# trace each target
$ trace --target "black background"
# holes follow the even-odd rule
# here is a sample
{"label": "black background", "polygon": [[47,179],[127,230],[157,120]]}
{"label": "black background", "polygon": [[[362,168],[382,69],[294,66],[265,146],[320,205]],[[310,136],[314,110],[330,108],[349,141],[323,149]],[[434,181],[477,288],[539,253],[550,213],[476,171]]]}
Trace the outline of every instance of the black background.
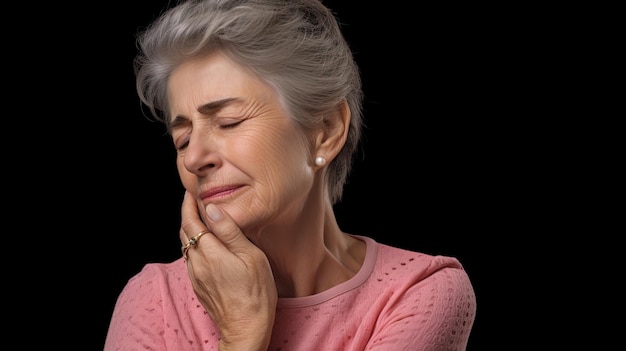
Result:
{"label": "black background", "polygon": [[[511,82],[524,73],[519,53],[508,45],[509,36],[501,30],[506,19],[493,18],[481,8],[446,4],[437,7],[408,4],[334,0],[324,2],[336,12],[361,69],[365,94],[365,132],[362,156],[357,161],[341,202],[336,208],[339,223],[345,232],[371,236],[380,242],[428,253],[455,256],[461,260],[474,284],[478,307],[468,351],[484,350],[503,336],[502,301],[516,289],[503,281],[521,236],[528,236],[529,216],[543,215],[525,207],[523,200],[531,196],[533,179],[538,175],[521,166],[527,162],[516,141],[528,122]],[[180,257],[179,212],[182,190],[175,169],[173,147],[162,126],[147,120],[136,96],[132,63],[135,52],[135,35],[169,3],[145,0],[124,4],[105,3],[79,9],[58,4],[43,20],[31,25],[41,36],[19,45],[48,45],[31,55],[16,55],[28,65],[30,79],[13,89],[29,91],[41,135],[28,136],[44,144],[35,156],[26,159],[19,177],[47,182],[48,186],[34,190],[45,209],[31,220],[56,230],[38,242],[42,251],[53,250],[57,254],[41,266],[43,278],[55,277],[55,284],[46,284],[47,292],[59,300],[46,301],[46,307],[70,318],[72,323],[54,338],[67,339],[80,332],[82,350],[101,350],[115,300],[128,279],[149,262],[168,262]]]}

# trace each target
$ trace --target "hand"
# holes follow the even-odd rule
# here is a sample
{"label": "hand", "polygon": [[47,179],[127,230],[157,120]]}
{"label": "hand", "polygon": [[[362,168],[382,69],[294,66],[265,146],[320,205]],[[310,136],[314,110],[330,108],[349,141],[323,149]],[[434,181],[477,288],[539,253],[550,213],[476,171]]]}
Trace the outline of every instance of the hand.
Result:
{"label": "hand", "polygon": [[195,246],[188,248],[186,261],[193,288],[200,302],[215,322],[221,333],[220,350],[267,350],[273,326],[277,299],[277,291],[269,262],[263,251],[250,242],[228,214],[212,204],[207,205],[206,225],[201,220],[197,203],[187,191],[182,203],[180,239],[184,247],[190,238],[203,231],[209,231],[198,239]]}

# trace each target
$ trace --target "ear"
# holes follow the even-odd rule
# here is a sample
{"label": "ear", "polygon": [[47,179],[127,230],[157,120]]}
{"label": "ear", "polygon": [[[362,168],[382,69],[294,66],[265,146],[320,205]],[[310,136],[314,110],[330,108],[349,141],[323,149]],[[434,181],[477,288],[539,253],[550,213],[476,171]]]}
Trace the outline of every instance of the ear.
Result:
{"label": "ear", "polygon": [[315,148],[316,152],[313,156],[313,159],[318,156],[323,156],[329,163],[340,152],[346,141],[350,124],[351,114],[349,107],[346,100],[343,100],[337,107],[325,116],[322,129],[317,133]]}

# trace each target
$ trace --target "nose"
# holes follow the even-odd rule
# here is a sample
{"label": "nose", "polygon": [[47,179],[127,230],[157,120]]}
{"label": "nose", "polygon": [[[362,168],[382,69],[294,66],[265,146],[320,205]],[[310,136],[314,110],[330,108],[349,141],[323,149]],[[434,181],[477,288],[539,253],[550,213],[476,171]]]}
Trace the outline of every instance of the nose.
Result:
{"label": "nose", "polygon": [[217,167],[221,164],[217,149],[218,143],[209,135],[198,132],[192,131],[185,153],[183,160],[184,167],[190,172],[200,176],[206,175],[207,172]]}

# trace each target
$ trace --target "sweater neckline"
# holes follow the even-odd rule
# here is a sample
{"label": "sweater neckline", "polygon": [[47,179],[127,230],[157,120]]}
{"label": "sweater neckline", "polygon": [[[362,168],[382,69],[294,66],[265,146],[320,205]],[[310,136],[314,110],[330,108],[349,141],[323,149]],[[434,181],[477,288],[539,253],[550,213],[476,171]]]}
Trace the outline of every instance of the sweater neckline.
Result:
{"label": "sweater neckline", "polygon": [[350,235],[366,243],[366,253],[362,265],[357,273],[350,279],[322,292],[312,295],[302,297],[284,298],[279,298],[277,302],[277,307],[304,307],[321,304],[341,294],[354,289],[366,282],[373,272],[376,261],[377,249],[376,243],[372,238],[356,235]]}

